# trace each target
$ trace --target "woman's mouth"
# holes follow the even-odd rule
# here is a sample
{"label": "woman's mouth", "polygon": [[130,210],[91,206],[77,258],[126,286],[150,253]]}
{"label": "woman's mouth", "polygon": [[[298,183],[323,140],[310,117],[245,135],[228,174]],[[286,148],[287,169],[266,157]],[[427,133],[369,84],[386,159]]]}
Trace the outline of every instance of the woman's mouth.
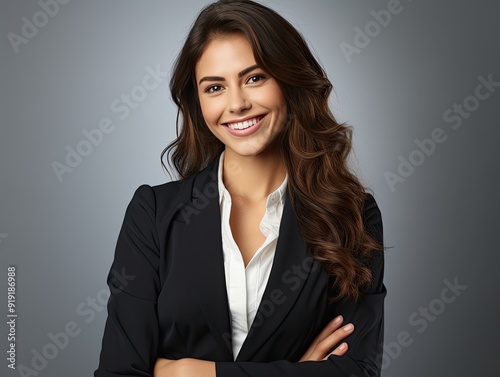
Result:
{"label": "woman's mouth", "polygon": [[246,136],[254,132],[259,128],[262,123],[262,121],[265,117],[265,115],[260,115],[253,118],[250,118],[243,121],[237,122],[226,123],[223,125],[227,126],[227,130],[233,135],[238,136]]}
{"label": "woman's mouth", "polygon": [[257,117],[243,121],[244,122],[226,123],[228,127],[234,130],[242,130],[253,126],[257,124],[263,117],[264,116],[257,116]]}

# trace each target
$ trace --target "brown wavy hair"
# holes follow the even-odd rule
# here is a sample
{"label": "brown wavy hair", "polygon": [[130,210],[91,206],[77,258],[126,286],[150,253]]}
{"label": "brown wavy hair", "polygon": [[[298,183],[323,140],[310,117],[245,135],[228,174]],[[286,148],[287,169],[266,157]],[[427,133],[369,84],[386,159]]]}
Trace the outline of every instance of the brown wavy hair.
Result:
{"label": "brown wavy hair", "polygon": [[333,299],[352,299],[356,301],[371,284],[371,270],[365,265],[371,251],[383,248],[364,229],[362,214],[367,195],[364,188],[348,168],[347,160],[352,144],[352,131],[349,127],[336,121],[328,105],[328,98],[332,90],[332,86],[321,66],[314,57],[300,33],[287,21],[273,10],[249,0],[220,0],[205,7],[195,21],[174,66],[170,84],[172,98],[178,107],[177,124],[177,138],[165,148],[161,155],[162,162],[166,152],[170,158],[171,163],[181,178],[187,178],[199,172],[217,157],[225,147],[211,132],[205,123],[199,102],[195,77],[195,67],[208,43],[219,36],[234,34],[244,35],[251,44],[257,64],[277,81],[285,98],[289,115],[285,127],[278,140],[280,149],[288,174],[288,193],[298,220],[301,235],[308,245],[312,256],[321,263],[332,278],[337,294]]}

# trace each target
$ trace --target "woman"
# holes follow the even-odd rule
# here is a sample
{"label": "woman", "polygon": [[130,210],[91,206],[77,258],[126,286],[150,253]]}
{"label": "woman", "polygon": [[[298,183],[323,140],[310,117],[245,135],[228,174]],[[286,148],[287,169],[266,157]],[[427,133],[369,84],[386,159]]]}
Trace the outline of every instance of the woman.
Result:
{"label": "woman", "polygon": [[117,245],[112,270],[121,271],[131,277],[127,285],[118,287],[110,272],[108,283],[112,293],[97,376],[328,376],[379,376],[382,357],[384,288],[381,215],[375,202],[345,164],[351,147],[351,130],[336,122],[327,105],[331,84],[298,32],[283,18],[270,9],[248,0],[221,0],[206,7],[195,21],[173,70],[171,93],[180,113],[181,128],[178,137],[167,149],[181,180],[154,187],[143,185],[137,190],[127,210]]}

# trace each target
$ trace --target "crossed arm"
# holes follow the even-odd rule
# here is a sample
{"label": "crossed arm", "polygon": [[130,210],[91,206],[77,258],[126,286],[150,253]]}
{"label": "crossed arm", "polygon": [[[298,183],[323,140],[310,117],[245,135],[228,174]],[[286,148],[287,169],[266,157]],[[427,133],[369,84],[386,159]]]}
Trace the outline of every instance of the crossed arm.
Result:
{"label": "crossed arm", "polygon": [[[343,317],[339,315],[327,324],[327,325],[315,339],[309,348],[298,362],[327,360],[330,355],[342,356],[347,352],[348,348],[347,342],[341,342],[354,331],[354,326],[351,324],[342,325],[343,321]],[[216,377],[216,363],[210,361],[188,358],[173,360],[158,358],[155,365],[154,372],[154,377],[189,377],[193,376],[204,377]]]}

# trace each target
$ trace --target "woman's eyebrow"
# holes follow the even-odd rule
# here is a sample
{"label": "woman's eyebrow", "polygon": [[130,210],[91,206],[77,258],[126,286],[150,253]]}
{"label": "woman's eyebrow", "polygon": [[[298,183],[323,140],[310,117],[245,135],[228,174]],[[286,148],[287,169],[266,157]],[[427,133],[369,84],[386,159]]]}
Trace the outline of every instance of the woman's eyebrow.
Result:
{"label": "woman's eyebrow", "polygon": [[258,68],[260,67],[256,64],[245,69],[238,73],[238,77],[240,78],[245,75]]}
{"label": "woman's eyebrow", "polygon": [[[220,76],[206,76],[202,78],[201,78],[199,82],[199,86],[202,82],[207,81],[225,81],[225,78]],[[240,78],[245,75],[258,68],[260,67],[256,64],[244,69],[244,70],[238,73],[238,77]]]}

